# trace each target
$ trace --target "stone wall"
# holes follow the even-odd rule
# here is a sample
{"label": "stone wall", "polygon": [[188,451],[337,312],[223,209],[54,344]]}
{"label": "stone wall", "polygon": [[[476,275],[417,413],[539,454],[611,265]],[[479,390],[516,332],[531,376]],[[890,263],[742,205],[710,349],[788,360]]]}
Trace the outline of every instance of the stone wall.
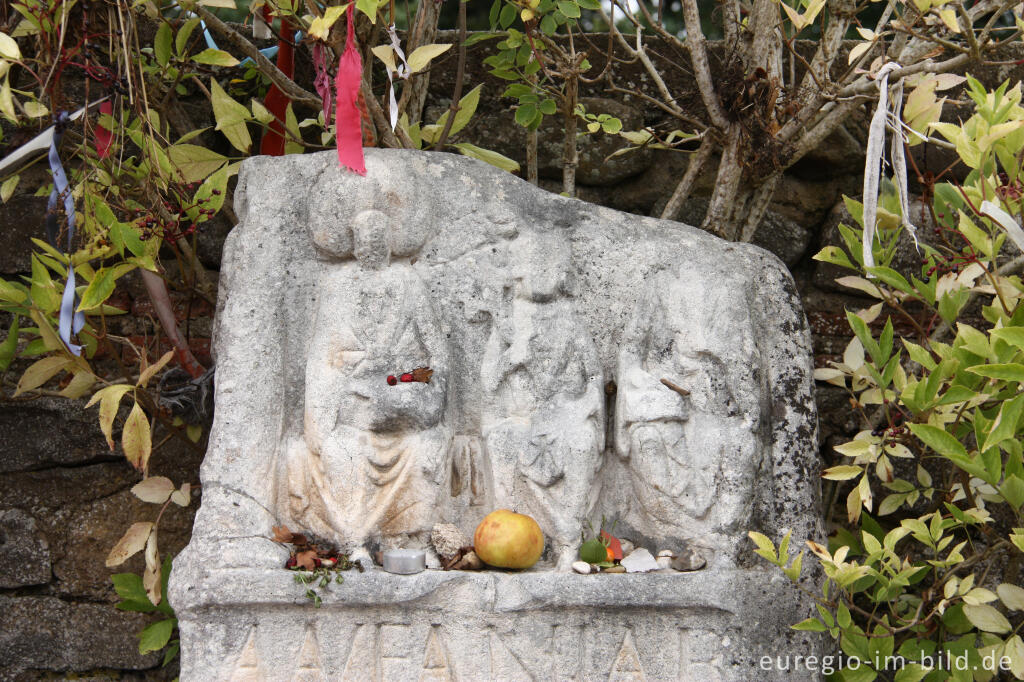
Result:
{"label": "stone wall", "polygon": [[[113,570],[104,567],[104,557],[132,521],[155,518],[156,508],[136,500],[128,490],[139,478],[118,453],[110,453],[97,426],[95,409],[83,410],[84,404],[53,397],[9,398],[24,363],[16,363],[5,373],[0,401],[0,613],[0,680],[30,679],[72,673],[86,679],[171,679],[176,673],[176,663],[162,669],[157,654],[138,655],[136,635],[151,617],[117,611],[110,573],[142,570],[140,556]],[[872,303],[832,284],[836,273],[810,257],[835,237],[835,226],[842,218],[841,195],[859,195],[866,109],[787,174],[754,241],[776,253],[788,265],[797,282],[811,326],[817,365],[840,355],[850,336],[842,310],[866,307]],[[590,136],[582,141],[579,198],[634,213],[651,214],[663,204],[686,165],[684,153],[649,151],[600,163],[615,147],[608,140]],[[31,237],[42,237],[45,200],[24,192],[46,182],[42,163],[23,174],[18,193],[0,209],[0,276],[10,279],[30,272]],[[513,123],[508,101],[498,98],[504,84],[484,76],[476,58],[470,60],[469,82],[486,82],[478,116],[464,133],[464,139],[518,158],[523,156],[522,130]],[[823,461],[831,463],[831,444],[859,430],[842,390],[818,386]],[[112,302],[129,313],[110,322],[117,333],[142,341],[155,335],[152,311],[139,282],[129,278]],[[197,482],[203,442],[196,449],[172,438],[154,453],[152,473]],[[176,311],[200,360],[209,363],[210,307],[205,301],[175,293]],[[632,128],[660,120],[657,111],[644,110],[628,98],[610,100],[596,85],[584,93],[589,111],[617,114]],[[183,547],[189,536],[197,500],[188,510],[170,506],[161,523],[160,552],[173,554]],[[222,243],[230,227],[224,219],[203,229],[197,249],[203,262],[216,276]],[[540,167],[544,186],[558,192],[558,130],[542,130]],[[680,218],[699,225],[705,211],[714,176],[706,172]],[[427,119],[433,120],[447,106],[451,85],[442,64],[433,81]],[[1020,67],[989,67],[983,74],[988,83],[1024,76]],[[937,166],[943,161],[934,155],[919,161]],[[216,146],[224,142],[208,136],[207,143]],[[5,334],[10,320],[0,319]],[[687,86],[681,76],[675,86]]]}

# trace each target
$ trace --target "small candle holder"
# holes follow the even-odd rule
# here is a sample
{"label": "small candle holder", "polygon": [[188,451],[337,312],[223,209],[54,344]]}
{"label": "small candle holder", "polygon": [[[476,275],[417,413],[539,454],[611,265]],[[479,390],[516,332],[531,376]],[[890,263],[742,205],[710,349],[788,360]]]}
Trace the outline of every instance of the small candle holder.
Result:
{"label": "small candle holder", "polygon": [[411,549],[392,549],[383,552],[383,566],[384,570],[390,573],[405,575],[413,574],[421,572],[425,569],[425,553],[423,550]]}

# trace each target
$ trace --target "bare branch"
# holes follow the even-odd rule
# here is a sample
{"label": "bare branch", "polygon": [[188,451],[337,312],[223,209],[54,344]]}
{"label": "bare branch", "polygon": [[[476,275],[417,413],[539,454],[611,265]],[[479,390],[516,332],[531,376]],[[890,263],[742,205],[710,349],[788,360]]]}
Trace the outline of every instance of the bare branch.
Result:
{"label": "bare branch", "polygon": [[220,34],[239,51],[254,61],[259,71],[264,74],[286,95],[294,101],[305,104],[317,109],[322,109],[322,101],[320,97],[303,89],[283,73],[248,40],[217,17],[203,6],[197,4],[193,7],[211,29]]}
{"label": "bare branch", "polygon": [[710,156],[714,146],[710,135],[706,135],[695,153],[690,157],[686,171],[662,211],[660,218],[674,220],[691,192],[694,183]]}
{"label": "bare branch", "polygon": [[713,83],[707,56],[705,44],[705,38],[702,32],[698,8],[695,0],[682,0],[682,6],[687,35],[686,41],[699,90],[711,121],[715,126],[724,131],[728,128],[730,124],[723,110]]}

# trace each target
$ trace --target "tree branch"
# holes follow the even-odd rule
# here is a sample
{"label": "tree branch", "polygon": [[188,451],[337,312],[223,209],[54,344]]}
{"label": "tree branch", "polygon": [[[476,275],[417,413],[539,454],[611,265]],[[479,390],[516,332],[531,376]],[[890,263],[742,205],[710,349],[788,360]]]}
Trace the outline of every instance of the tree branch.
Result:
{"label": "tree branch", "polygon": [[699,90],[711,121],[715,126],[724,131],[729,127],[729,122],[722,108],[715,89],[711,74],[706,51],[705,39],[701,26],[699,13],[696,0],[682,0],[683,12],[687,35],[686,41]]}

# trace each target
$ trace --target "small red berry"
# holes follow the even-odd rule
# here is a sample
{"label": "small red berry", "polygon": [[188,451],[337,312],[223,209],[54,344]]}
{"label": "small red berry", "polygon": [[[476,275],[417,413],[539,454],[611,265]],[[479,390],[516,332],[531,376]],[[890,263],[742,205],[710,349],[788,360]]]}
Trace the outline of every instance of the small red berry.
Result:
{"label": "small red berry", "polygon": [[403,373],[400,378],[400,382],[407,383],[413,382],[413,377],[412,373]]}
{"label": "small red berry", "polygon": [[398,382],[395,376],[393,375],[388,375],[386,380],[388,385],[393,386],[397,384]]}

